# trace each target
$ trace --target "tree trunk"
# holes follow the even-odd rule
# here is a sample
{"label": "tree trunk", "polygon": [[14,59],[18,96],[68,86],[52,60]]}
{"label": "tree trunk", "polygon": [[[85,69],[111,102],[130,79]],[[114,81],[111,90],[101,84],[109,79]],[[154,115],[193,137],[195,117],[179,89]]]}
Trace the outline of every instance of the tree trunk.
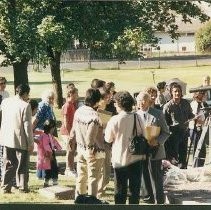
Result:
{"label": "tree trunk", "polygon": [[61,109],[63,104],[62,86],[61,83],[60,64],[61,52],[56,51],[54,52],[53,53],[53,57],[51,56],[50,66],[52,78],[53,86],[55,93],[55,95],[56,103],[59,109]]}
{"label": "tree trunk", "polygon": [[21,84],[28,84],[28,70],[27,72],[28,64],[29,60],[27,59],[23,59],[19,62],[17,62],[13,64],[14,78],[14,88],[15,90],[17,86]]}

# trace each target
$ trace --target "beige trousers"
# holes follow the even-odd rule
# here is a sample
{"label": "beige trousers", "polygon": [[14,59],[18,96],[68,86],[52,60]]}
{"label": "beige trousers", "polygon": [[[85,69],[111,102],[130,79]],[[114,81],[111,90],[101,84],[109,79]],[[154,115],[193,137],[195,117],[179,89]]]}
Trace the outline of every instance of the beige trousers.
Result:
{"label": "beige trousers", "polygon": [[97,197],[100,199],[101,198],[106,195],[105,194],[106,186],[107,186],[110,180],[111,166],[111,147],[108,145],[106,145],[105,148],[105,158],[103,162],[103,166],[102,168],[100,180],[99,179],[98,192]]}
{"label": "beige trousers", "polygon": [[86,194],[88,188],[88,195],[92,195],[97,197],[98,188],[99,182],[101,175],[104,159],[105,158],[96,159],[94,156],[90,157],[85,157],[85,156],[81,154],[82,155],[78,155],[77,166],[77,172],[78,176],[76,179],[76,194]]}

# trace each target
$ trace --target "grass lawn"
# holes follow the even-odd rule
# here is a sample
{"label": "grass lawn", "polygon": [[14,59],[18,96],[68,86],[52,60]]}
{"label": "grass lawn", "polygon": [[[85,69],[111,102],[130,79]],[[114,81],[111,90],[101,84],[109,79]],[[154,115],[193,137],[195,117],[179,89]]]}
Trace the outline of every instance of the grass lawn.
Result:
{"label": "grass lawn", "polygon": [[[38,180],[36,176],[36,172],[35,168],[36,162],[36,155],[32,155],[30,158],[30,166],[29,183],[30,193],[19,193],[18,189],[12,188],[12,194],[1,194],[1,191],[0,194],[0,204],[3,203],[38,203],[53,204],[51,203],[58,204],[73,204],[75,200],[64,200],[50,199],[40,195],[38,190],[43,187],[43,180]],[[59,185],[69,187],[73,189],[75,188],[75,179],[72,177],[68,177],[64,175],[64,166],[65,160],[63,155],[59,156],[57,156],[57,160],[60,168],[59,179]],[[109,203],[113,203],[113,179],[112,177],[108,187],[106,199]]]}
{"label": "grass lawn", "polygon": [[[116,85],[116,90],[126,90],[132,93],[143,90],[145,87],[149,86],[154,85],[152,77],[152,71],[154,71],[156,83],[164,80],[168,80],[174,78],[178,78],[187,83],[187,93],[189,88],[200,86],[202,82],[202,77],[205,75],[210,74],[210,66],[203,66],[201,67],[195,67],[160,69],[152,69],[130,70],[97,70],[75,71],[65,72],[62,76],[62,81],[63,89],[65,89],[66,84],[73,81],[78,88],[80,96],[84,96],[86,89],[90,87],[91,80],[95,78],[102,79],[106,81],[113,81]],[[6,195],[0,194],[0,203],[18,203],[22,202],[45,203],[73,203],[73,201],[64,201],[50,200],[43,197],[39,195],[38,190],[40,188],[43,186],[43,181],[36,179],[34,164],[35,166],[35,157],[30,158],[32,161],[30,171],[30,179],[29,184],[32,191],[28,194],[21,194],[15,191],[12,195]],[[52,88],[51,78],[51,74],[48,72],[29,72],[29,81],[31,89],[30,97],[40,97],[44,89]],[[2,71],[0,68],[0,76],[4,76],[8,79],[7,89],[12,96],[13,93],[13,73],[9,71]],[[73,178],[68,178],[63,175],[59,175],[59,181],[61,185],[68,186],[74,186],[75,182]],[[105,200],[107,200],[112,203],[113,201],[113,182],[111,181],[109,187],[108,194]],[[60,110],[55,109],[56,114],[58,119],[60,119]],[[59,161],[60,163],[64,162],[64,157],[59,157]]]}
{"label": "grass lawn", "polygon": [[[116,85],[116,90],[127,90],[132,93],[138,91],[139,91],[148,86],[154,85],[152,75],[152,71],[154,71],[155,77],[155,83],[165,80],[168,80],[174,78],[178,78],[187,83],[187,89],[201,85],[202,81],[202,77],[205,75],[210,74],[210,66],[203,66],[199,67],[172,68],[158,69],[151,69],[129,70],[95,70],[73,71],[66,71],[62,76],[62,84],[65,89],[66,84],[73,81],[78,88],[80,96],[84,96],[86,89],[90,87],[91,80],[95,78],[102,79],[106,81],[113,81]],[[43,90],[46,89],[51,88],[51,74],[48,72],[42,71],[44,72],[29,72],[28,76],[31,89],[30,97],[40,97]],[[13,92],[13,73],[10,71],[2,71],[0,67],[0,75],[6,77],[9,82],[7,86],[8,91],[12,94]]]}

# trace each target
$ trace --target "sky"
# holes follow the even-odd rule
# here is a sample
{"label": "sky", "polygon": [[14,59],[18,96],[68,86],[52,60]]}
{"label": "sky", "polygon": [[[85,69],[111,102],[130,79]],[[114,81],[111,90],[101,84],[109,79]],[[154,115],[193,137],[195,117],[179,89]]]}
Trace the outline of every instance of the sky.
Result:
{"label": "sky", "polygon": [[201,7],[205,12],[205,13],[211,17],[211,6],[208,5],[211,4],[211,3],[206,3],[208,2],[201,1],[201,3],[200,5],[197,1],[196,4],[200,6],[201,6]]}

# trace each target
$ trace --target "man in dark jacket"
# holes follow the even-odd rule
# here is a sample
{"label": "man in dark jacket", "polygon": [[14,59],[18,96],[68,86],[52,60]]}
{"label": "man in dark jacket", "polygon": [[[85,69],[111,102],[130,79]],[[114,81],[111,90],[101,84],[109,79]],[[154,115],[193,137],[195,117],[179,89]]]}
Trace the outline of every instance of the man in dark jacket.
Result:
{"label": "man in dark jacket", "polygon": [[187,168],[186,157],[187,159],[187,155],[188,135],[189,137],[188,128],[188,123],[190,119],[194,118],[190,104],[187,100],[182,98],[182,90],[180,85],[176,83],[174,83],[170,88],[171,99],[168,103],[164,105],[163,112],[165,116],[166,121],[170,129],[171,134],[169,138],[166,142],[165,144],[167,156],[167,159],[171,161],[172,164],[180,166],[180,168]]}

